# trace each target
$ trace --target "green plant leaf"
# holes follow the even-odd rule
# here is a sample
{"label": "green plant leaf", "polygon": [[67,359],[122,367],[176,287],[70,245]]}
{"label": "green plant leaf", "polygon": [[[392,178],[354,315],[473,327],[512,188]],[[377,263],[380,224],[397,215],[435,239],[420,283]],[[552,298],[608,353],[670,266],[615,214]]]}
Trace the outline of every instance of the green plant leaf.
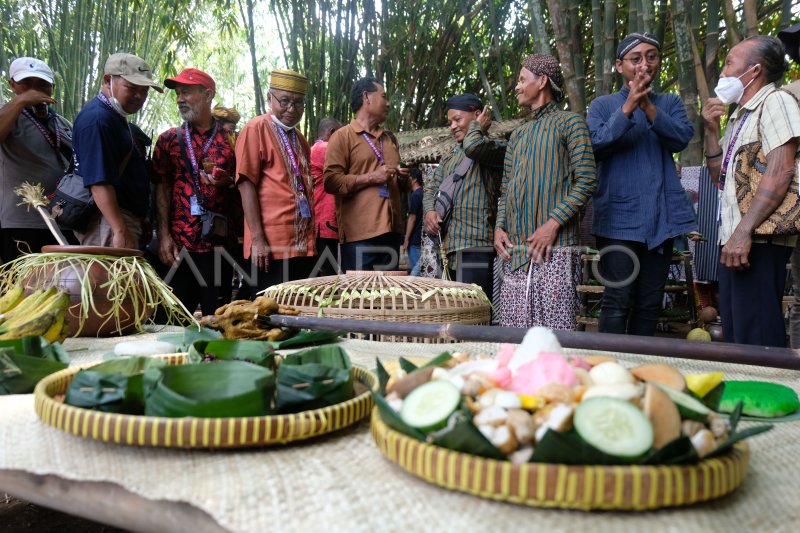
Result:
{"label": "green plant leaf", "polygon": [[333,405],[352,398],[354,394],[351,362],[348,355],[340,346],[326,345],[287,356],[278,368],[277,377],[277,410],[281,413],[291,413]]}
{"label": "green plant leaf", "polygon": [[336,341],[344,332],[323,331],[301,330],[300,332],[286,339],[279,341],[269,341],[269,344],[276,350],[289,348],[293,348],[308,345],[315,345],[324,344]]}
{"label": "green plant leaf", "polygon": [[275,352],[268,342],[257,340],[245,340],[221,339],[219,340],[196,340],[189,348],[190,361],[195,362],[219,360],[233,361],[235,360],[247,362],[275,370]]}
{"label": "green plant leaf", "polygon": [[42,337],[29,336],[18,339],[0,341],[0,395],[11,394],[26,394],[32,392],[39,380],[50,374],[67,368],[69,361],[69,357],[67,353],[59,343],[48,344]]}

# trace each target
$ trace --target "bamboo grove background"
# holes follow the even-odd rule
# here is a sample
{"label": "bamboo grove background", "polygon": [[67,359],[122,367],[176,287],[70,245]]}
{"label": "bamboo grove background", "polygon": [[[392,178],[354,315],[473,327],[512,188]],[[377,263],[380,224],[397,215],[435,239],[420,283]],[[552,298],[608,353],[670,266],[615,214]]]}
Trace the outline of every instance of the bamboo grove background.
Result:
{"label": "bamboo grove background", "polygon": [[[664,43],[659,90],[679,92],[697,125],[695,138],[681,157],[683,164],[700,164],[702,151],[699,106],[716,84],[721,63],[729,49],[743,38],[757,34],[776,35],[779,30],[800,19],[799,0],[434,0],[59,0],[0,0],[0,73],[6,79],[8,65],[16,56],[31,55],[45,59],[57,71],[56,94],[59,112],[71,120],[99,88],[103,62],[110,52],[128,51],[146,58],[161,79],[191,65],[206,69],[222,85],[249,93],[238,107],[245,119],[264,112],[267,74],[273,68],[287,67],[306,73],[310,81],[304,128],[312,139],[319,119],[328,116],[349,120],[349,90],[358,76],[372,75],[384,80],[393,108],[386,124],[395,131],[441,126],[444,122],[444,104],[449,95],[470,90],[489,102],[496,119],[514,118],[520,114],[513,91],[522,57],[533,52],[551,53],[560,59],[564,73],[568,107],[583,114],[594,97],[616,91],[621,80],[613,71],[617,42],[630,31],[651,31]],[[137,119],[145,130],[179,122],[173,101],[147,106]],[[788,78],[800,76],[795,64]],[[268,51],[273,44],[277,57]]]}

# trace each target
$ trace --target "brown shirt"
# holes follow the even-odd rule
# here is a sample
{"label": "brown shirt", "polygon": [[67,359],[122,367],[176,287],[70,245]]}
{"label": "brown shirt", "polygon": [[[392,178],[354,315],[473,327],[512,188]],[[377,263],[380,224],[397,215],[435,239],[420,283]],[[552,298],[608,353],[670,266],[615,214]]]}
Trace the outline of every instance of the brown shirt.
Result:
{"label": "brown shirt", "polygon": [[[328,144],[324,170],[325,190],[336,197],[336,214],[339,231],[339,240],[343,243],[363,240],[375,237],[391,232],[402,233],[403,229],[400,195],[400,190],[396,178],[389,181],[389,198],[382,198],[379,193],[379,186],[370,186],[354,191],[357,176],[377,170],[381,165],[375,153],[361,134],[366,130],[354,119],[350,124],[336,131],[332,136]],[[400,160],[398,147],[394,140],[394,136],[385,131],[380,131],[378,137],[369,136],[376,148],[380,151],[382,145],[382,155],[387,166],[398,165]]]}

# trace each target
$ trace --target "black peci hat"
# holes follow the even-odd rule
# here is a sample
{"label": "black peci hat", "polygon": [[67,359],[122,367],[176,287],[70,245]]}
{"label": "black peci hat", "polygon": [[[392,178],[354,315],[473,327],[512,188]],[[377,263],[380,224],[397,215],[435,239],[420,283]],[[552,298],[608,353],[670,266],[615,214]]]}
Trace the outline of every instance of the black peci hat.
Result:
{"label": "black peci hat", "polygon": [[787,53],[794,61],[800,63],[800,23],[789,27],[779,32],[778,37],[783,43]]}

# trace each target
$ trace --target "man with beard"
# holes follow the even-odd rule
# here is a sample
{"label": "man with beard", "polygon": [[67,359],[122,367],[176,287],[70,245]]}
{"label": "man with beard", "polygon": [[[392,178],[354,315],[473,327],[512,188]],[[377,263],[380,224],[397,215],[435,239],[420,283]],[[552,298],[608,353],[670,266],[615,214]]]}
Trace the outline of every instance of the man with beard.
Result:
{"label": "man with beard", "polygon": [[693,135],[694,128],[678,95],[654,93],[651,83],[658,72],[661,55],[661,44],[649,33],[632,33],[622,40],[617,51],[616,69],[624,78],[625,84],[619,92],[597,98],[591,104],[587,118],[598,168],[597,188],[593,201],[593,229],[600,252],[601,274],[606,282],[602,299],[599,326],[600,332],[653,336],[661,309],[665,285],[672,258],[673,239],[697,229],[696,217],[677,176],[673,155],[685,149]]}
{"label": "man with beard", "polygon": [[273,70],[270,74],[270,83],[268,97],[269,107],[267,113],[249,121],[240,133],[236,145],[236,182],[241,195],[245,219],[244,254],[258,271],[256,286],[260,290],[285,281],[307,278],[313,269],[315,250],[315,231],[313,204],[313,182],[309,169],[310,145],[296,127],[304,114],[307,77],[290,70]]}
{"label": "man with beard", "polygon": [[329,142],[324,170],[325,190],[336,196],[337,219],[341,249],[342,270],[368,270],[396,268],[402,238],[403,226],[400,191],[408,189],[409,169],[401,167],[398,144],[394,135],[380,127],[388,115],[389,105],[384,87],[378,79],[366,77],[356,82],[351,92],[351,107],[356,117],[346,126],[335,132]]}
{"label": "man with beard", "polygon": [[232,270],[229,256],[215,261],[225,245],[230,246],[234,237],[230,226],[228,242],[211,240],[203,237],[203,223],[210,213],[226,214],[227,197],[232,189],[235,166],[234,150],[223,127],[212,115],[211,105],[216,89],[215,80],[205,72],[192,68],[186,68],[177,76],[165,79],[164,86],[175,90],[178,109],[184,122],[181,126],[167,130],[158,137],[153,154],[153,171],[159,181],[156,187],[156,210],[160,260],[172,269],[166,277],[175,294],[191,312],[200,304],[203,315],[213,314],[217,307],[230,300],[232,284]]}
{"label": "man with beard", "polygon": [[73,134],[75,173],[83,177],[85,186],[89,188],[99,212],[92,217],[84,231],[74,231],[82,246],[108,246],[138,249],[144,229],[144,220],[148,213],[150,192],[149,172],[146,164],[144,144],[138,129],[129,124],[128,117],[143,108],[150,86],[159,92],[164,91],[153,79],[152,71],[144,60],[132,54],[119,53],[110,55],[105,64],[102,88],[99,94],[84,107],[75,119]]}
{"label": "man with beard", "polygon": [[[446,103],[447,116],[452,134],[457,143],[450,154],[443,159],[425,190],[423,205],[426,231],[433,236],[442,236],[441,245],[447,253],[451,279],[481,286],[488,298],[492,300],[493,266],[495,255],[492,245],[494,226],[506,147],[505,141],[490,139],[487,135],[491,122],[490,110],[473,94],[463,94],[451,97]],[[452,212],[445,234],[441,225],[441,217],[434,208],[436,196],[445,177],[450,175],[464,180],[453,202]]]}
{"label": "man with beard", "polygon": [[72,158],[72,125],[48,106],[56,103],[52,97],[54,74],[47,64],[35,58],[21,57],[12,62],[9,69],[9,85],[14,95],[0,110],[0,188],[3,192],[0,196],[0,261],[11,261],[25,251],[39,252],[42,246],[57,243],[37,212],[18,205],[20,200],[12,191],[24,181],[35,180],[43,185],[45,194],[50,194],[54,191],[57,181],[69,168]]}

